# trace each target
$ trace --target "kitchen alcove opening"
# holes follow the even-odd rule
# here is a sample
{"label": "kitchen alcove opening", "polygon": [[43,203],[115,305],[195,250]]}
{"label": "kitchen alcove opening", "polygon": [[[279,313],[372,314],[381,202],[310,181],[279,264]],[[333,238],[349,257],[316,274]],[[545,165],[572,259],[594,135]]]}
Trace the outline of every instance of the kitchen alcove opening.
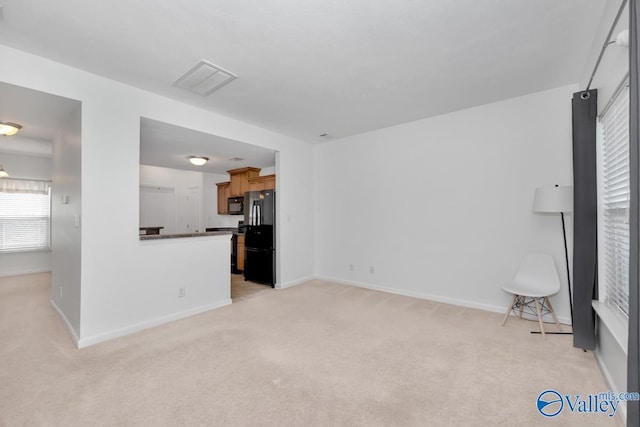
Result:
{"label": "kitchen alcove opening", "polygon": [[[250,190],[276,189],[278,151],[145,117],[140,117],[139,235],[141,239],[168,239],[179,234],[197,238],[206,232],[223,232],[232,233],[230,269],[231,273],[232,297],[239,299],[259,293],[273,287],[255,282],[244,280],[244,265],[237,265],[247,259],[246,251],[253,248],[244,246],[244,214],[229,214],[227,205],[232,194],[220,192],[220,184],[232,183],[233,197],[239,201],[244,200],[244,193]],[[236,186],[228,171],[241,171],[250,170],[243,182]],[[276,283],[275,253],[278,251],[275,232],[272,243],[274,266],[272,285]],[[190,156],[201,156],[209,159],[204,165],[195,165],[189,161]],[[256,265],[254,252],[249,252],[249,268]],[[273,226],[276,231],[277,216],[273,214]],[[270,263],[259,262],[261,267]],[[237,243],[242,239],[242,247]]]}

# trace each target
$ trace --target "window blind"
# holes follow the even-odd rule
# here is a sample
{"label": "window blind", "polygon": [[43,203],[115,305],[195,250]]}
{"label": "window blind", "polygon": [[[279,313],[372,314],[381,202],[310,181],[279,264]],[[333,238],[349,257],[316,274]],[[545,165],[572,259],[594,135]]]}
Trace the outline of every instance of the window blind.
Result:
{"label": "window blind", "polygon": [[4,178],[0,180],[0,252],[9,252],[38,250],[50,248],[50,183],[42,181],[20,180]]}
{"label": "window blind", "polygon": [[616,97],[609,108],[601,118],[603,133],[602,174],[603,178],[603,234],[602,239],[604,258],[602,263],[606,303],[616,308],[628,318],[629,280],[629,254],[630,232],[629,225],[630,191],[629,168],[629,88],[625,86]]}

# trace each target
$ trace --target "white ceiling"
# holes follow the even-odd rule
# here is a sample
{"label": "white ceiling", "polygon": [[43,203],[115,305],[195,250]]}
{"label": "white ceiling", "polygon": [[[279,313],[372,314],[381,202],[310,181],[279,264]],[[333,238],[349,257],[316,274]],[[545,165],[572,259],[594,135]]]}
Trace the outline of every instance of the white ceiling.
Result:
{"label": "white ceiling", "polygon": [[[606,2],[601,0],[310,0],[193,0],[182,2],[163,0],[141,0],[122,2],[74,0],[2,0],[4,19],[0,24],[0,43],[32,53],[312,142],[324,141],[320,133],[337,138],[554,87],[577,82]],[[172,86],[173,82],[203,57],[240,77],[205,99]]]}
{"label": "white ceiling", "polygon": [[0,120],[16,123],[24,126],[17,135],[8,137],[0,136],[0,152],[20,153],[41,156],[50,157],[52,153],[52,142],[58,131],[62,127],[73,110],[79,107],[80,102],[66,98],[0,82]]}
{"label": "white ceiling", "polygon": [[[210,173],[227,174],[228,170],[244,167],[258,167],[262,169],[275,166],[275,152],[270,150],[229,139],[184,128],[142,117],[140,125],[140,164]],[[203,166],[193,166],[186,158],[190,155],[196,155],[209,157],[209,161]],[[233,161],[232,158],[241,158],[241,161]]]}

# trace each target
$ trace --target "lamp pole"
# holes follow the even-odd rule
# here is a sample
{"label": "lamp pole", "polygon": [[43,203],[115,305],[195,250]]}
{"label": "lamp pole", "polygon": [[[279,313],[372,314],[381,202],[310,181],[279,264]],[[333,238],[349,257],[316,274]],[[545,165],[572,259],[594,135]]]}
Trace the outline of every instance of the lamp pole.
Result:
{"label": "lamp pole", "polygon": [[[560,213],[561,217],[567,276],[568,290],[570,308],[571,324],[573,329],[573,310],[572,293],[569,263],[564,212],[571,212],[571,200],[567,193],[568,187],[560,187],[556,184],[554,187],[540,188],[537,189],[534,197],[534,212],[547,213]],[[574,332],[556,332],[550,331],[546,334],[571,335]],[[532,335],[542,333],[539,331],[531,331]]]}

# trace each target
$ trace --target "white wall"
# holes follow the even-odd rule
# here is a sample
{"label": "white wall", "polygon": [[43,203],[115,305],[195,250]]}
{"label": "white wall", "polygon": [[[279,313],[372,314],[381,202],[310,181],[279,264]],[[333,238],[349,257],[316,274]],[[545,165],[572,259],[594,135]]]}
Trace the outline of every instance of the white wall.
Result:
{"label": "white wall", "polygon": [[[52,161],[50,157],[43,157],[11,153],[0,152],[0,163],[9,173],[11,178],[43,180],[51,180]],[[8,253],[0,253],[0,276],[6,276],[51,271],[51,251],[39,251]]]}
{"label": "white wall", "polygon": [[[166,168],[146,165],[140,165],[140,186],[170,188],[174,190],[174,202],[171,208],[175,209],[175,217],[176,223],[164,230],[161,230],[161,234],[189,233],[195,232],[193,227],[188,227],[186,211],[188,192],[193,189],[196,189],[200,198],[200,206],[203,207],[203,196],[202,192],[203,180],[203,173],[199,172]],[[202,218],[204,214],[200,208],[199,217],[200,217],[196,229],[200,231],[204,231]]]}
{"label": "white wall", "polygon": [[[568,86],[325,143],[316,147],[316,258],[318,274],[325,277],[395,292],[503,312],[511,299],[500,286],[513,277],[522,256],[528,253],[543,252],[553,254],[563,284],[566,279],[561,223],[558,215],[539,215],[531,213],[535,187],[572,184],[571,149],[571,97],[577,86]],[[565,284],[552,300],[555,310],[563,321],[569,320],[568,292]]]}
{"label": "white wall", "polygon": [[229,181],[230,179],[228,174],[223,174],[203,173],[203,216],[205,224],[205,227],[237,227],[239,220],[243,220],[243,216],[239,215],[218,215],[218,211],[217,188],[216,183]]}
{"label": "white wall", "polygon": [[275,166],[271,167],[268,167],[261,169],[260,174],[258,175],[263,176],[274,174],[276,174]]}
{"label": "white wall", "polygon": [[[52,275],[51,298],[52,303],[62,315],[76,340],[81,334],[81,239],[82,189],[81,176],[82,172],[81,161],[81,133],[82,111],[80,104],[77,109],[73,112],[59,132],[53,143],[52,208]],[[69,197],[66,204],[61,201],[63,196]]]}
{"label": "white wall", "polygon": [[[133,295],[147,295],[154,312],[163,314],[136,321],[123,322],[121,327],[107,330],[100,333],[84,336],[78,346],[83,347],[150,327],[230,304],[230,271],[229,264],[231,235],[225,235],[143,241],[139,242],[140,252],[146,256],[137,257],[138,267],[145,272],[131,290]],[[141,302],[136,298],[123,298],[117,308],[118,312],[131,318],[131,313],[141,310]],[[103,318],[113,309],[106,304],[96,306]],[[197,271],[198,275],[186,276],[186,270]],[[180,287],[185,289],[185,297],[179,297]]]}
{"label": "white wall", "polygon": [[[185,283],[198,283],[209,270],[205,265],[172,265],[171,274],[159,275],[153,285],[148,284],[148,265],[164,266],[156,262],[156,251],[142,244],[138,237],[140,116],[279,151],[279,195],[278,286],[287,286],[313,276],[313,247],[313,149],[310,144],[270,131],[165,98],[76,69],[4,46],[0,46],[3,65],[0,69],[1,81],[82,101],[82,200],[81,319],[80,338],[86,342],[114,331],[126,330],[131,325],[149,324],[155,319],[164,319],[199,307],[203,303],[190,298],[180,299],[174,297],[176,275]],[[187,248],[181,245],[167,245],[165,256],[180,259]],[[194,258],[200,259],[200,251],[207,252],[211,249],[194,241],[188,250]]]}
{"label": "white wall", "polygon": [[[626,348],[623,348],[613,336],[614,330],[616,334],[622,329],[613,324],[607,325],[604,320],[598,320],[597,325],[597,348],[595,354],[610,386],[615,391],[626,391],[627,359]],[[598,113],[600,114],[613,96],[616,89],[628,71],[628,49],[610,45],[604,53],[591,87],[598,90]],[[602,46],[606,40],[606,36],[617,13],[621,2],[616,0],[608,0],[598,31],[591,48],[589,58],[582,71],[582,76],[580,80],[580,89],[585,89]],[[621,16],[620,20],[613,32],[612,39],[623,29],[628,29],[628,4]],[[617,316],[607,316],[610,322],[617,322]],[[604,301],[604,292],[600,291],[600,298]],[[598,272],[603,273],[604,268],[600,268]],[[599,250],[603,250],[603,245],[599,245]],[[599,255],[600,260],[604,259],[603,255]],[[601,278],[599,283],[604,283]],[[603,306],[601,310],[607,310]]]}

